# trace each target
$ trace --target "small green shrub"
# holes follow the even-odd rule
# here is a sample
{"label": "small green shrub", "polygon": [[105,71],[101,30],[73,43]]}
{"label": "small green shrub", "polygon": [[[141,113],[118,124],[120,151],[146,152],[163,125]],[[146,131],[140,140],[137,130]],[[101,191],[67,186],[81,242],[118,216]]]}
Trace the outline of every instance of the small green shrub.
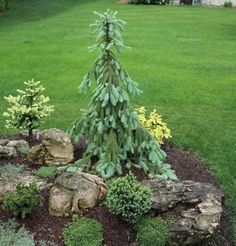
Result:
{"label": "small green shrub", "polygon": [[5,174],[9,174],[7,175],[14,174],[18,174],[22,173],[22,172],[24,169],[25,168],[24,165],[15,165],[13,164],[10,163],[0,166],[0,175]]}
{"label": "small green shrub", "polygon": [[29,151],[30,150],[29,147],[21,146],[20,147],[16,149],[22,154],[27,154]]}
{"label": "small green shrub", "polygon": [[17,216],[21,215],[22,218],[25,218],[26,214],[28,214],[32,212],[35,208],[42,205],[43,199],[39,192],[39,191],[35,183],[33,183],[29,185],[25,185],[20,183],[16,187],[16,191],[10,193],[5,196],[3,202],[3,206],[7,211],[11,213],[15,216]]}
{"label": "small green shrub", "polygon": [[140,244],[140,246],[148,246],[152,245],[159,246],[165,246],[167,243],[169,239],[169,235],[168,228],[164,220],[158,217],[145,217],[136,225],[137,233],[137,238]]}
{"label": "small green shrub", "polygon": [[95,220],[87,218],[81,218],[70,224],[65,227],[63,231],[64,241],[65,245],[68,246],[96,246],[100,246],[102,245],[103,237],[103,229],[101,223]]}
{"label": "small green shrub", "polygon": [[33,235],[23,227],[22,226],[19,230],[16,221],[13,219],[12,219],[5,222],[0,222],[0,245],[3,246],[35,246]]}
{"label": "small green shrub", "polygon": [[132,173],[130,173],[124,177],[120,177],[109,182],[109,186],[108,193],[106,199],[106,203],[110,211],[115,214],[122,216],[124,220],[132,223],[136,223],[141,217],[151,209],[151,193],[150,189],[140,184]]}
{"label": "small green shrub", "polygon": [[52,175],[56,173],[57,169],[57,167],[53,166],[48,166],[46,167],[41,167],[34,172],[35,174],[36,175],[42,178],[48,178],[52,176]]}
{"label": "small green shrub", "polygon": [[228,8],[232,8],[233,6],[231,1],[227,1],[224,3],[224,7]]}

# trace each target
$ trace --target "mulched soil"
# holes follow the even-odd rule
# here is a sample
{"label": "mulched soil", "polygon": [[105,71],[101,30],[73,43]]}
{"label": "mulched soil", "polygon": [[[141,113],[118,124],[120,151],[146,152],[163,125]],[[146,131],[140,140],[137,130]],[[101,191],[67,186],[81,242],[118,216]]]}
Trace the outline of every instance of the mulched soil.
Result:
{"label": "mulched soil", "polygon": [[[29,215],[24,219],[18,219],[19,224],[24,226],[34,234],[36,242],[42,240],[54,242],[59,246],[63,246],[62,233],[63,226],[72,220],[69,218],[54,217],[49,215],[48,210],[48,204],[49,190],[45,190],[42,194],[44,198],[44,205],[30,215]],[[210,183],[218,187],[220,187],[218,183],[211,175],[206,167],[204,167],[199,157],[172,144],[164,144],[163,149],[167,154],[168,157],[166,161],[167,163],[171,164],[177,175],[180,180],[192,180],[198,182]],[[98,220],[103,224],[104,230],[104,244],[107,246],[126,246],[131,245],[136,242],[136,235],[134,230],[131,225],[124,221],[118,216],[111,214],[105,206],[102,205],[90,210],[84,211],[85,216]],[[229,240],[229,221],[226,213],[224,212],[221,223],[221,237],[225,239],[221,242],[221,246],[232,245]],[[25,164],[30,169],[34,169],[40,167],[37,165],[33,165],[27,161],[26,156],[20,154],[19,157],[10,160],[0,159],[0,165],[8,163]],[[75,145],[75,153],[76,159],[81,157],[86,145],[85,145],[84,141]],[[133,169],[132,171],[139,181],[148,178],[141,170]],[[0,220],[4,221],[11,217],[0,208]],[[33,145],[38,144],[40,141],[34,141]],[[18,136],[13,139],[22,138],[22,136]]]}

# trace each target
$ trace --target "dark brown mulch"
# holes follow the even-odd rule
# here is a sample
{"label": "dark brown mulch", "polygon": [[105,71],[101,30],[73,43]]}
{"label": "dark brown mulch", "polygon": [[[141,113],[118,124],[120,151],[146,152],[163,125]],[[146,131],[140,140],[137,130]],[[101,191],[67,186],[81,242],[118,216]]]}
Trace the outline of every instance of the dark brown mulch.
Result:
{"label": "dark brown mulch", "polygon": [[104,206],[99,206],[91,210],[84,214],[90,218],[92,218],[98,220],[102,223],[104,230],[104,243],[108,246],[127,246],[136,241],[136,234],[132,226],[128,223],[123,220],[118,216],[114,215]]}
{"label": "dark brown mulch", "polygon": [[[49,190],[47,189],[42,192],[42,196],[44,197],[44,201],[43,206],[37,209],[31,214],[27,215],[25,219],[18,218],[17,222],[21,225],[25,225],[25,228],[32,232],[34,234],[34,238],[36,242],[36,245],[38,246],[40,241],[44,240],[49,243],[50,242],[54,242],[58,246],[63,246],[62,233],[62,229],[64,225],[71,221],[69,218],[50,216],[48,212],[48,204]],[[10,218],[10,216],[6,214],[3,210],[0,209],[0,221],[5,221]]]}
{"label": "dark brown mulch", "polygon": [[[197,156],[178,147],[172,144],[164,144],[163,149],[168,155],[166,162],[171,164],[177,175],[180,180],[192,180],[198,182],[203,182],[210,183],[218,187],[220,187],[218,183],[211,175],[207,168],[202,165],[201,161]],[[24,220],[18,219],[20,224],[25,224],[26,228],[33,232],[36,240],[41,240],[54,241],[59,246],[63,246],[62,235],[62,227],[71,220],[67,218],[61,218],[50,216],[48,213],[48,201],[49,191],[47,190],[42,193],[45,198],[44,206],[25,218]],[[134,229],[128,223],[124,222],[121,218],[110,213],[105,206],[99,206],[91,210],[85,212],[84,215],[98,220],[103,224],[104,230],[104,243],[108,246],[127,246],[134,242],[136,237]],[[229,243],[229,221],[225,212],[222,217],[221,230],[221,234],[225,239],[222,245],[233,245]],[[13,163],[26,164],[31,169],[40,166],[33,165],[27,161],[24,155],[20,155],[18,158],[7,160],[0,160],[0,165],[5,164],[9,162]],[[81,157],[85,147],[84,141],[76,145],[75,155],[76,153],[76,159]],[[132,171],[140,181],[147,178],[147,175],[138,169],[132,169]],[[4,211],[0,209],[0,221],[8,219],[9,217]],[[38,142],[33,143],[37,144]]]}

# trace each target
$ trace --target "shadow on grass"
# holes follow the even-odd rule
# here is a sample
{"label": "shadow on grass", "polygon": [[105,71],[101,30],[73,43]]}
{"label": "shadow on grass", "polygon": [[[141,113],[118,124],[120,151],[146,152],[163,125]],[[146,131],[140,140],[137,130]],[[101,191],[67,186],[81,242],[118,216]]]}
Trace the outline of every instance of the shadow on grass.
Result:
{"label": "shadow on grass", "polygon": [[0,29],[2,25],[3,26],[7,26],[16,24],[20,24],[23,22],[33,21],[37,21],[43,19],[48,18],[61,12],[65,11],[67,9],[71,8],[76,5],[80,5],[86,3],[94,1],[92,0],[12,0],[9,4],[9,10],[0,14]]}

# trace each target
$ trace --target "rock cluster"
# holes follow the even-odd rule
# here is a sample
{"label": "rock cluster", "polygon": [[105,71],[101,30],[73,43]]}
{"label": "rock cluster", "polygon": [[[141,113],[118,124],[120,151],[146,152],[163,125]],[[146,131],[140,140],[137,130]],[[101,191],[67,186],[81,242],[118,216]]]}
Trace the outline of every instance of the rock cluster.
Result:
{"label": "rock cluster", "polygon": [[46,180],[41,179],[38,177],[33,175],[31,172],[27,171],[23,171],[23,172],[17,174],[9,173],[2,174],[0,177],[0,202],[2,201],[4,197],[7,193],[15,191],[16,186],[18,183],[29,184],[33,182],[35,182],[38,188],[41,190],[48,188],[50,185],[51,184],[47,184]]}
{"label": "rock cluster", "polygon": [[9,158],[16,157],[17,155],[17,150],[21,150],[19,149],[23,148],[29,149],[29,144],[24,140],[12,140],[12,141],[8,139],[0,139],[0,158]]}
{"label": "rock cluster", "polygon": [[57,216],[62,216],[66,213],[74,212],[78,212],[80,209],[84,209],[91,208],[98,204],[101,199],[106,195],[107,191],[107,187],[101,178],[95,175],[88,174],[88,173],[79,172],[77,173],[64,173],[56,179],[53,187],[51,188],[49,200],[49,214]]}
{"label": "rock cluster", "polygon": [[28,154],[28,159],[33,162],[40,163],[44,163],[47,165],[55,165],[57,166],[66,165],[73,160],[73,146],[69,137],[68,134],[58,129],[52,128],[53,129],[49,129],[42,132],[42,140],[41,144],[38,145],[31,148]]}
{"label": "rock cluster", "polygon": [[217,188],[210,184],[201,183],[190,181],[168,181],[146,180],[141,182],[152,190],[152,207],[156,212],[161,213],[168,212],[169,216],[174,218],[171,224],[170,229],[172,245],[199,245],[204,240],[211,237],[216,231],[219,226],[222,212],[222,199],[223,195]]}

